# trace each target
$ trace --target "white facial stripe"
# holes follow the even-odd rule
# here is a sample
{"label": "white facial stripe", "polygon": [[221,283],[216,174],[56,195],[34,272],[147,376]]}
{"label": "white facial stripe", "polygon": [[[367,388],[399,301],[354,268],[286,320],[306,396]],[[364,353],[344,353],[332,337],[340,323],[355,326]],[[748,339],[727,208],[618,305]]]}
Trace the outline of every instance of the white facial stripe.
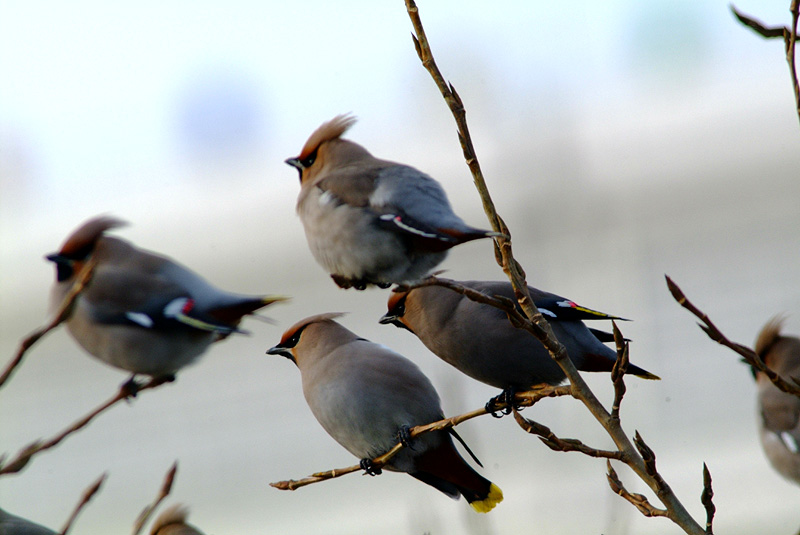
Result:
{"label": "white facial stripe", "polygon": [[143,327],[147,328],[151,328],[154,323],[152,319],[146,314],[138,312],[126,312],[125,315],[129,320]]}

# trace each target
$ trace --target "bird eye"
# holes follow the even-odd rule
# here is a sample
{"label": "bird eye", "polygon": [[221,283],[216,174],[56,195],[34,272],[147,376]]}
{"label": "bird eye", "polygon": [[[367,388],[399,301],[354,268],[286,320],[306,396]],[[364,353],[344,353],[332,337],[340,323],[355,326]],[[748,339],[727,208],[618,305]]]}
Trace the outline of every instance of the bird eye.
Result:
{"label": "bird eye", "polygon": [[306,169],[310,167],[315,161],[317,157],[317,152],[315,149],[310,155],[303,159],[299,161],[303,168]]}

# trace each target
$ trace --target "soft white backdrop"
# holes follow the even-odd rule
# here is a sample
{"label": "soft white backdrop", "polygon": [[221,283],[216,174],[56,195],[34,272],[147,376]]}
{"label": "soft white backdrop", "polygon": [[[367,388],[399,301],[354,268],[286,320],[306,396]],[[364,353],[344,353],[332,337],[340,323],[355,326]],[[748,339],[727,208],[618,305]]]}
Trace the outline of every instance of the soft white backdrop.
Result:
{"label": "soft white backdrop", "polygon": [[[485,224],[447,109],[414,52],[403,2],[239,2],[1,2],[0,14],[0,354],[10,358],[19,339],[44,321],[52,267],[43,260],[77,224],[98,213],[111,213],[132,222],[116,234],[183,262],[223,288],[241,292],[291,294],[294,301],[267,310],[277,325],[247,321],[252,336],[229,339],[176,381],[106,414],[56,449],[37,458],[21,474],[0,479],[0,507],[59,530],[84,488],[104,470],[111,474],[102,491],[80,517],[74,533],[125,533],[156,492],[170,463],[181,461],[171,498],[191,506],[191,521],[210,533],[510,533],[679,533],[664,519],[646,519],[607,489],[602,461],[551,452],[508,420],[481,418],[459,428],[507,499],[489,515],[481,516],[404,475],[350,476],[288,493],[269,488],[269,482],[355,462],[318,427],[302,399],[298,372],[289,361],[263,354],[296,319],[324,311],[348,311],[343,324],[414,359],[438,386],[448,415],[472,410],[496,392],[449,369],[406,332],[376,324],[389,293],[339,291],[311,258],[293,206],[298,188],[296,172],[284,165],[318,124],[341,112],[354,112],[361,120],[348,135],[379,156],[415,165],[442,181],[458,213],[475,226]],[[636,321],[622,326],[632,342],[632,360],[664,378],[660,383],[631,380],[622,416],[629,432],[638,429],[656,452],[661,472],[699,520],[703,461],[714,475],[718,533],[790,533],[800,525],[800,489],[782,480],[765,462],[757,440],[754,389],[750,375],[735,355],[710,341],[667,293],[662,276],[667,272],[735,340],[749,344],[771,314],[788,312],[787,331],[800,333],[800,133],[781,41],[763,41],[737,23],[722,1],[576,2],[421,2],[419,6],[438,64],[463,98],[486,177],[532,284]],[[126,376],[85,356],[63,331],[41,341],[0,394],[0,451],[15,452],[30,441],[54,433],[112,394]],[[580,406],[564,398],[525,411],[558,432],[602,448],[609,442]],[[500,278],[489,243],[471,243],[456,250],[443,266],[453,278]],[[736,6],[772,24],[789,22],[788,1],[740,1]],[[605,401],[613,395],[606,376],[589,376]],[[622,468],[629,490],[645,490]]]}

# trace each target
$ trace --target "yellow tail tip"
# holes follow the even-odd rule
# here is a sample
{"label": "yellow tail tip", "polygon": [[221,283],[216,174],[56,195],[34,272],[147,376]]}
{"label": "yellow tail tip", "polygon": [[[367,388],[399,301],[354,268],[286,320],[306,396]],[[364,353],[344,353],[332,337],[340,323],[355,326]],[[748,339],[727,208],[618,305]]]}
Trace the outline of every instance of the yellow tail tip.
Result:
{"label": "yellow tail tip", "polygon": [[660,380],[662,379],[658,376],[649,372],[645,372],[643,373],[637,374],[636,373],[637,377],[648,380]]}
{"label": "yellow tail tip", "polygon": [[471,502],[470,505],[477,513],[487,513],[492,510],[495,506],[503,500],[503,492],[499,487],[492,483],[487,497],[482,500]]}
{"label": "yellow tail tip", "polygon": [[277,295],[271,295],[262,297],[262,302],[265,306],[273,303],[287,301],[291,299],[291,296]]}

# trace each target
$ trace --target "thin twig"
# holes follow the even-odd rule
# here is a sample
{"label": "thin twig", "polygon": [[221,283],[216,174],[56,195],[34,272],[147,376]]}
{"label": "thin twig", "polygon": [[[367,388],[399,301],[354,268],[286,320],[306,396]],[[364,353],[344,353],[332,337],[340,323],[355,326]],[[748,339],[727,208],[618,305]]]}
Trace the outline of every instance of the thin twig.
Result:
{"label": "thin twig", "polygon": [[783,391],[800,397],[800,386],[787,381],[766,365],[758,354],[752,349],[744,345],[731,341],[722,333],[705,313],[698,308],[688,299],[680,288],[669,276],[665,276],[668,287],[675,300],[699,319],[703,324],[698,323],[699,327],[713,340],[742,356],[747,363],[757,371],[764,373],[776,387]]}
{"label": "thin twig", "polygon": [[621,420],[619,414],[622,400],[626,392],[626,386],[624,380],[624,376],[627,370],[629,362],[629,344],[624,338],[615,321],[612,320],[613,333],[617,352],[617,358],[611,372],[611,379],[614,387],[615,395],[614,400],[612,405],[611,418],[617,421]]}
{"label": "thin twig", "polygon": [[[297,480],[284,480],[269,485],[280,490],[295,490],[304,486],[339,477],[362,470],[361,464],[343,468],[314,473],[310,476]],[[434,431],[440,431],[454,427],[468,420],[487,414],[486,408],[482,407],[473,411],[427,424],[413,427],[409,429],[409,436],[413,438],[421,434]],[[515,393],[515,404],[519,407],[527,407],[546,397],[570,395],[569,387],[561,386],[544,386],[537,389],[525,392]],[[402,444],[398,443],[386,453],[373,459],[371,463],[372,468],[378,469],[386,465],[393,456],[403,448]]]}
{"label": "thin twig", "polygon": [[609,461],[607,461],[607,478],[612,491],[624,498],[632,504],[646,517],[669,517],[668,511],[664,509],[660,509],[653,506],[644,495],[636,493],[631,493],[627,491]]}
{"label": "thin twig", "polygon": [[71,528],[78,515],[82,510],[91,500],[100,489],[109,474],[103,473],[92,485],[85,490],[80,501],[75,508],[59,534],[62,535],[66,535]]}
{"label": "thin twig", "polygon": [[90,280],[96,263],[95,257],[91,257],[81,270],[72,286],[62,301],[53,317],[49,323],[33,332],[22,341],[14,357],[7,366],[0,377],[0,388],[5,383],[22,360],[27,351],[40,339],[45,335],[54,329],[68,318],[72,311],[73,305],[78,296],[83,290]]}
{"label": "thin twig", "polygon": [[630,467],[659,497],[667,508],[667,516],[688,533],[695,535],[703,533],[702,527],[691,517],[686,509],[666,484],[660,485],[647,471],[643,461],[616,419],[612,418],[582,378],[569,358],[563,345],[558,342],[548,323],[539,312],[529,294],[524,271],[513,255],[509,230],[495,209],[476,156],[467,125],[464,105],[452,84],[447,83],[436,65],[414,0],[405,0],[406,8],[414,29],[413,42],[418,55],[439,89],[455,120],[463,153],[482,201],[484,209],[493,229],[503,235],[495,238],[496,256],[514,289],[515,296],[530,325],[529,329],[545,347],[569,380],[572,396],[581,401],[604,428],[620,451],[624,453]]}
{"label": "thin twig", "polygon": [[704,462],[703,469],[703,490],[701,496],[701,501],[706,511],[706,535],[713,535],[713,521],[716,510],[713,500],[712,478],[706,464]]}
{"label": "thin twig", "polygon": [[624,453],[617,451],[601,450],[587,446],[579,440],[573,439],[563,439],[556,436],[548,427],[529,419],[524,418],[515,408],[513,412],[516,421],[526,432],[539,436],[540,440],[551,449],[555,451],[565,452],[576,451],[592,457],[612,459],[624,461]]}
{"label": "thin twig", "polygon": [[[38,440],[26,446],[11,460],[0,465],[0,475],[16,473],[22,470],[35,455],[57,445],[70,435],[78,431],[87,425],[96,417],[114,405],[133,396],[134,395],[126,384],[122,385],[117,393],[111,398],[82,418],[52,438],[46,441]],[[154,388],[171,381],[170,377],[151,378],[147,383],[138,387],[137,393]]]}
{"label": "thin twig", "polygon": [[153,502],[145,507],[136,520],[132,534],[137,535],[139,534],[160,503],[170,494],[173,483],[176,476],[178,465],[178,461],[176,460],[166,474],[158,495],[156,497]]}
{"label": "thin twig", "polygon": [[740,12],[732,4],[730,7],[733,13],[740,22],[765,38],[781,38],[784,40],[786,57],[790,71],[795,99],[796,111],[800,119],[800,84],[798,77],[796,65],[796,47],[798,20],[800,17],[800,2],[797,0],[792,0],[790,11],[792,15],[792,23],[790,28],[785,26],[772,27],[768,27],[761,22],[751,17]]}

